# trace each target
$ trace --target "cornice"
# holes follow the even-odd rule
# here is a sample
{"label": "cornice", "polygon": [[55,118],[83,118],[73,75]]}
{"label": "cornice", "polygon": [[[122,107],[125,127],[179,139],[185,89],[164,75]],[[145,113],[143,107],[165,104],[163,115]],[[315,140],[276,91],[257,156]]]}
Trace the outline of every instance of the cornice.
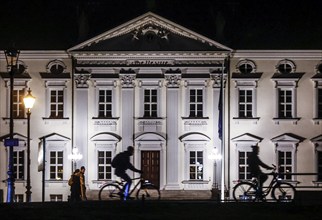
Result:
{"label": "cornice", "polygon": [[313,60],[311,59],[321,60],[322,58],[322,50],[237,50],[232,53],[231,57],[232,59],[237,58],[242,58],[255,59],[260,60],[258,59],[266,60],[270,60],[285,59],[285,57],[296,60],[297,59],[306,60]]}
{"label": "cornice", "polygon": [[[66,59],[70,58],[70,56],[66,51],[62,50],[47,50],[49,51],[43,50],[21,50],[20,52],[19,59],[23,60],[30,59],[35,59],[39,60],[44,59]],[[0,60],[5,59],[4,53],[0,53]]]}

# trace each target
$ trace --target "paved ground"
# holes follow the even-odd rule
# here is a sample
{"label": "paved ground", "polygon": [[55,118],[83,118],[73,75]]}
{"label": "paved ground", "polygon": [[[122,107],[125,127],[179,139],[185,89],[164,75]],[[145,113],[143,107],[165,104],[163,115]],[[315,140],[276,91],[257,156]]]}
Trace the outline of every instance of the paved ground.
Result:
{"label": "paved ground", "polygon": [[119,201],[113,202],[87,201],[89,202],[71,203],[66,202],[56,203],[21,203],[14,204],[0,203],[0,220],[11,219],[30,219],[35,220],[39,219],[72,220],[80,220],[84,219],[97,220],[110,220],[108,219],[119,220],[127,219],[136,220],[157,220],[161,219],[166,220],[189,220],[187,219],[206,220],[210,219],[219,220],[250,220],[254,219],[259,220],[264,220],[268,219],[277,220],[320,220],[322,217],[322,211],[321,204],[309,205],[298,204],[276,203],[220,203],[213,201],[160,201],[154,202],[146,201],[143,203],[140,201],[131,201],[123,202]]}

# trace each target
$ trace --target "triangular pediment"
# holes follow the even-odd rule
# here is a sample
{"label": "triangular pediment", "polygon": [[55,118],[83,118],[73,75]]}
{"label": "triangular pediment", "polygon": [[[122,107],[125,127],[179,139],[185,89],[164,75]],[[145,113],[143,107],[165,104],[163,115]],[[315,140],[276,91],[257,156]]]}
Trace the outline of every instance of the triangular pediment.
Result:
{"label": "triangular pediment", "polygon": [[232,141],[235,142],[251,142],[258,143],[262,141],[264,139],[262,138],[248,133],[244,133],[246,134],[243,134],[234,138],[232,138]]}
{"label": "triangular pediment", "polygon": [[315,143],[322,143],[322,135],[318,135],[320,136],[317,136],[311,139],[312,142]]}
{"label": "triangular pediment", "polygon": [[112,51],[231,51],[231,49],[223,45],[197,33],[177,24],[155,14],[151,12],[149,12],[132,20],[88,40],[69,49],[69,52],[85,51],[89,52]]}
{"label": "triangular pediment", "polygon": [[40,140],[51,141],[70,141],[70,138],[64,136],[56,133],[52,133],[50,134],[39,138]]}
{"label": "triangular pediment", "polygon": [[302,137],[294,134],[292,133],[284,133],[284,134],[277,136],[271,139],[271,141],[275,143],[276,142],[288,142],[297,143],[301,142],[306,139]]}

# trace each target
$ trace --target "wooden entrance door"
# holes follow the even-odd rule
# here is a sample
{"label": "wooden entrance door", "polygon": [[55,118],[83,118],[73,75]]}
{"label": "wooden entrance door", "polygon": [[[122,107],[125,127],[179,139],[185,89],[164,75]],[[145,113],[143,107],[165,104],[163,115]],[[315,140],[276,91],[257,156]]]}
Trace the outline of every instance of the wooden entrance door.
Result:
{"label": "wooden entrance door", "polygon": [[141,168],[143,172],[143,177],[147,180],[148,180],[152,183],[158,187],[160,186],[160,152],[158,151],[141,151]]}

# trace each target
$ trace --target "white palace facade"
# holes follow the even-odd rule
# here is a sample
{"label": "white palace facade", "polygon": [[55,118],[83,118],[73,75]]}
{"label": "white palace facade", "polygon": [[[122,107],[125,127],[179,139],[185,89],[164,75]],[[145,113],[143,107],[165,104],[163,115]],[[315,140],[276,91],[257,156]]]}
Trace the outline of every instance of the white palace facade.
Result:
{"label": "white palace facade", "polygon": [[[265,163],[279,165],[284,172],[297,173],[311,173],[311,175],[288,175],[284,177],[299,187],[307,186],[309,190],[318,190],[322,180],[322,162],[322,50],[241,50],[230,48],[153,13],[149,12],[71,48],[64,50],[22,50],[19,57],[18,68],[14,81],[14,137],[19,139],[19,146],[14,147],[15,191],[17,201],[25,201],[27,160],[27,117],[22,101],[29,87],[36,99],[31,116],[31,181],[32,201],[67,201],[70,189],[67,183],[74,167],[86,166],[86,183],[89,199],[96,199],[99,188],[104,182],[117,179],[110,164],[112,158],[132,144],[135,148],[133,164],[144,171],[144,176],[158,186],[164,195],[168,192],[192,192],[196,195],[211,191],[215,186],[226,191],[225,198],[230,199],[235,180],[250,178],[246,159],[252,145],[259,145],[261,158]],[[5,55],[0,53],[0,183],[1,201],[6,202],[7,187],[8,151],[3,142],[9,135],[9,106],[10,80]],[[68,157],[76,147],[83,158],[73,163]],[[219,127],[223,128],[219,139]],[[214,154],[222,155],[220,160]]]}

